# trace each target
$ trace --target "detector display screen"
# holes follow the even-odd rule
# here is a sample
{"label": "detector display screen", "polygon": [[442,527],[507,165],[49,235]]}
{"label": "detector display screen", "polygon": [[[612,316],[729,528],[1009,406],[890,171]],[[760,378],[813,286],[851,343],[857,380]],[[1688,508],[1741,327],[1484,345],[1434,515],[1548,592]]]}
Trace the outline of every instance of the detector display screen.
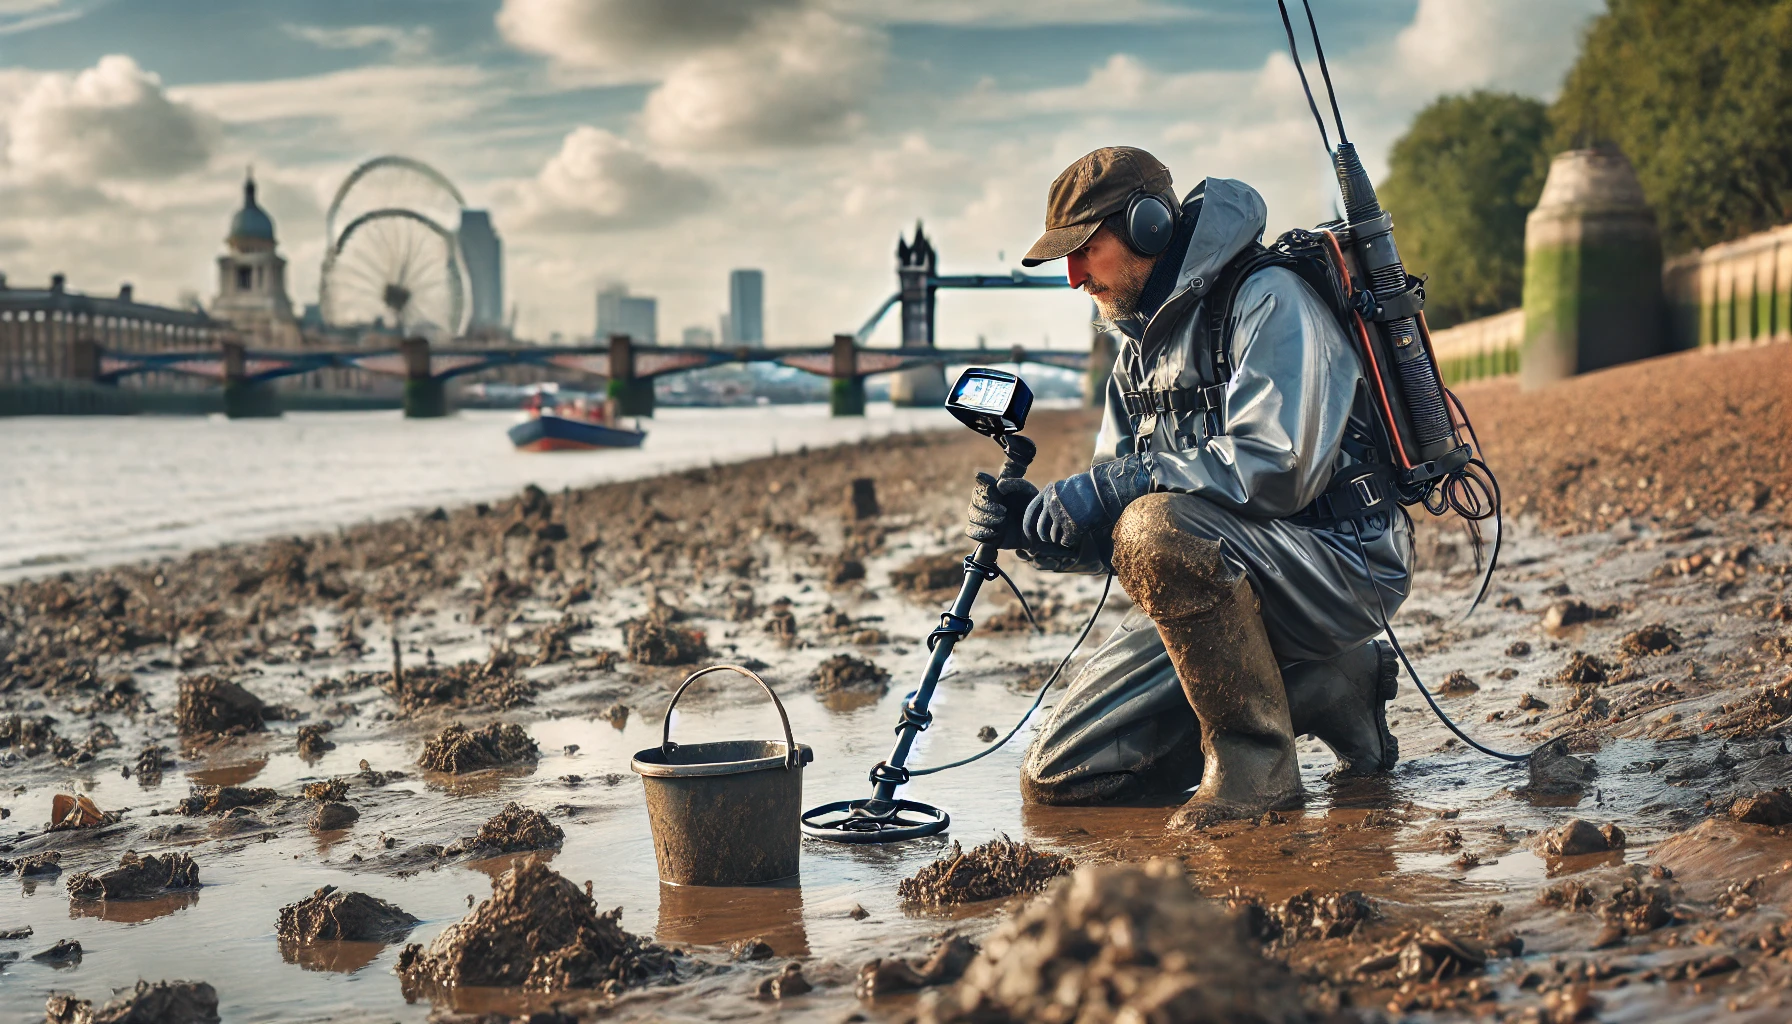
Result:
{"label": "detector display screen", "polygon": [[1003,380],[968,376],[959,382],[958,394],[954,398],[954,403],[965,408],[999,415],[1008,410],[1017,382],[1012,379]]}

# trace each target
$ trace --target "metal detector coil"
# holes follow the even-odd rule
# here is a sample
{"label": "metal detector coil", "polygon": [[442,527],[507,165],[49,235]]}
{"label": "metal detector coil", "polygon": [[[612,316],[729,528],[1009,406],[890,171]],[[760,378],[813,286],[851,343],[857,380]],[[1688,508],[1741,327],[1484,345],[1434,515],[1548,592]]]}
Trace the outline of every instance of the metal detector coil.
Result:
{"label": "metal detector coil", "polygon": [[[998,550],[992,543],[980,543],[964,561],[965,579],[955,600],[928,638],[930,657],[917,689],[904,701],[896,731],[897,740],[890,756],[870,770],[873,796],[863,799],[831,802],[805,811],[801,816],[802,832],[811,838],[849,844],[874,844],[904,841],[940,833],[950,825],[950,815],[943,809],[917,801],[896,798],[896,790],[911,779],[906,765],[916,737],[933,722],[929,704],[955,644],[969,635],[975,625],[969,615],[983,583],[1001,576],[996,566]],[[1001,479],[1021,479],[1036,451],[1026,438],[1009,438],[1023,427],[1032,403],[1032,392],[1018,375],[985,367],[966,369],[950,391],[945,407],[974,431],[996,438],[1006,453]]]}

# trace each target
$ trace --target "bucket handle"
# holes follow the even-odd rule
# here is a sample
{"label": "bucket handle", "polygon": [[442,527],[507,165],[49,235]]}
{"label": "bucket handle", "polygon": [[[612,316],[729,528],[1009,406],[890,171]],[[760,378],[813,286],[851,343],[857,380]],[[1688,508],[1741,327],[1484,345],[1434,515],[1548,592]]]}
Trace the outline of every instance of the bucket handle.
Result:
{"label": "bucket handle", "polygon": [[786,769],[797,768],[800,763],[799,751],[793,736],[788,716],[782,703],[764,679],[754,672],[743,667],[729,664],[719,664],[700,669],[686,678],[674,693],[666,709],[664,717],[661,750],[669,756],[677,746],[670,738],[671,712],[686,689],[699,678],[714,672],[729,671],[748,677],[759,684],[771,700],[780,717],[786,742]]}

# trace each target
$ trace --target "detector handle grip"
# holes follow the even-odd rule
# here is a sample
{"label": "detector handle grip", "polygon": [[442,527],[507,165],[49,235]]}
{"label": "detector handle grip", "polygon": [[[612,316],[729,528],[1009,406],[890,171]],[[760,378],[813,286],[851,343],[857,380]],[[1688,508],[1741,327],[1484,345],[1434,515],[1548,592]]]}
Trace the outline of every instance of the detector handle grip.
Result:
{"label": "detector handle grip", "polygon": [[1010,434],[998,439],[1007,455],[999,475],[999,479],[1023,479],[1029,466],[1037,455],[1037,446],[1033,441],[1020,434]]}

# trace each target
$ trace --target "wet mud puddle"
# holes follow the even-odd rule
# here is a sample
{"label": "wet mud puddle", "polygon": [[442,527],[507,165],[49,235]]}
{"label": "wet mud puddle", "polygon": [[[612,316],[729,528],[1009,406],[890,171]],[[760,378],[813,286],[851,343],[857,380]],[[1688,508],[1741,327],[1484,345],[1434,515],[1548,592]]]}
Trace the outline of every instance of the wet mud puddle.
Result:
{"label": "wet mud puddle", "polygon": [[[796,884],[714,891],[661,885],[631,754],[659,742],[664,701],[690,667],[635,664],[618,647],[680,655],[677,629],[704,630],[708,661],[757,664],[784,699],[796,738],[816,748],[803,793],[807,804],[866,795],[865,771],[888,753],[899,706],[922,665],[935,595],[913,601],[915,561],[956,547],[950,532],[919,526],[895,529],[840,584],[818,585],[808,561],[792,557],[762,566],[742,616],[732,583],[663,590],[644,579],[625,582],[568,611],[526,598],[512,616],[474,626],[463,602],[409,611],[397,626],[413,689],[370,681],[392,665],[383,623],[364,624],[361,642],[313,659],[266,657],[229,674],[271,707],[264,730],[195,746],[175,737],[166,714],[99,714],[117,746],[59,707],[13,703],[23,717],[54,713],[63,739],[89,738],[92,758],[7,755],[3,859],[59,853],[58,870],[0,875],[0,933],[31,931],[1,945],[0,1021],[38,1021],[51,991],[98,1000],[143,978],[210,981],[225,1021],[424,1020],[433,1011],[516,1012],[558,1000],[520,988],[418,986],[395,976],[407,942],[427,946],[491,895],[495,878],[526,861],[543,862],[619,915],[621,928],[682,952],[677,984],[630,987],[613,1011],[642,1019],[903,1018],[916,1011],[912,995],[860,1001],[853,989],[861,965],[876,958],[923,957],[942,933],[983,937],[1014,904],[1003,900],[932,909],[902,900],[898,884],[947,854],[1005,836],[1081,863],[1168,856],[1181,860],[1201,892],[1241,905],[1279,906],[1359,892],[1374,921],[1279,949],[1303,976],[1342,1004],[1451,1015],[1476,1001],[1359,968],[1426,926],[1491,944],[1514,934],[1524,950],[1486,971],[1488,1008],[1536,1006],[1576,971],[1639,979],[1596,996],[1601,1020],[1690,1020],[1711,1015],[1710,985],[1736,984],[1738,1015],[1779,1013],[1768,989],[1727,968],[1699,975],[1755,931],[1784,921],[1787,840],[1720,813],[1736,796],[1792,782],[1773,700],[1761,688],[1784,675],[1789,654],[1754,605],[1783,590],[1786,543],[1741,520],[1681,536],[1629,532],[1562,539],[1519,531],[1491,605],[1464,627],[1449,622],[1466,577],[1459,553],[1437,549],[1400,626],[1415,663],[1463,726],[1491,745],[1522,751],[1559,736],[1597,769],[1576,791],[1524,793],[1528,773],[1462,751],[1404,681],[1391,713],[1403,760],[1390,778],[1331,785],[1324,748],[1303,743],[1306,809],[1181,837],[1163,832],[1173,807],[1049,808],[1022,805],[1016,781],[1026,733],[991,757],[908,788],[953,814],[950,835],[887,848],[806,843]],[[1029,637],[997,598],[955,659],[913,763],[933,764],[977,751],[984,726],[1005,732],[1092,606],[1100,581],[1018,574],[1048,613],[1049,634]],[[739,681],[711,677],[681,703],[671,733],[679,741],[774,737],[782,732],[770,707]],[[329,887],[387,902],[409,916],[373,939],[282,942],[280,912]],[[115,870],[126,853],[192,859],[198,882],[136,899],[72,900],[68,880]],[[494,729],[487,744],[439,735],[452,723],[516,725],[538,751],[533,760],[479,769],[515,743]],[[137,691],[160,712],[176,708],[179,670],[144,656],[133,669]],[[67,831],[42,831],[57,792],[123,816]],[[796,958],[814,991],[776,1003],[758,999],[759,986]],[[1579,816],[1608,847],[1549,853],[1544,837]],[[419,755],[449,747],[474,770],[448,774],[419,767]],[[635,627],[543,630],[574,615]],[[312,612],[317,637],[341,634],[338,615]],[[33,959],[63,939],[80,943],[79,956]],[[1123,611],[1117,594],[1085,654]],[[499,646],[522,658],[514,669],[492,669]],[[1740,574],[1703,572],[1724,551]],[[889,679],[840,658],[869,658]]]}

